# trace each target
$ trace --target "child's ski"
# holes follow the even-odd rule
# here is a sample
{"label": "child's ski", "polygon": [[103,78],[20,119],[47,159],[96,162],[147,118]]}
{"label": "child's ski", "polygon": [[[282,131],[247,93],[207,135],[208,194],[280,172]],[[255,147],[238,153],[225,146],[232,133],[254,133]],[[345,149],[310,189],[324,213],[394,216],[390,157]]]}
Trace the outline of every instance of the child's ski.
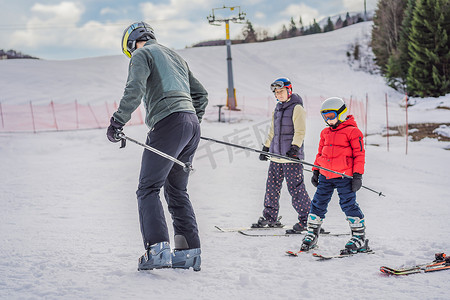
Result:
{"label": "child's ski", "polygon": [[[286,232],[284,233],[261,232],[256,232],[258,233],[251,232],[244,230],[239,230],[238,232],[243,235],[253,237],[274,237],[280,236],[285,237],[299,235],[303,235],[307,233],[307,231],[297,232],[290,231],[289,233]],[[324,236],[340,236],[349,235],[349,233],[338,233],[324,232],[319,235]]]}
{"label": "child's ski", "polygon": [[296,257],[302,253],[306,253],[314,249],[317,249],[318,247],[316,244],[314,247],[308,250],[291,251],[286,251],[286,253],[289,257],[290,256]]}
{"label": "child's ski", "polygon": [[413,266],[400,268],[393,268],[385,266],[380,266],[380,271],[386,274],[391,275],[406,275],[418,273],[426,273],[443,270],[450,269],[450,257],[447,257],[445,253],[435,253],[435,260],[432,262]]}
{"label": "child's ski", "polygon": [[319,259],[320,260],[329,260],[335,258],[343,258],[352,256],[356,254],[362,253],[371,254],[375,253],[374,251],[369,249],[369,250],[361,252],[354,253],[350,253],[334,255],[322,255],[317,253],[313,253],[312,256]]}
{"label": "child's ski", "polygon": [[277,229],[281,229],[285,226],[283,224],[283,227],[261,227],[257,228],[247,227],[233,227],[225,228],[217,226],[213,226],[217,229],[222,232],[229,232],[248,231],[257,231],[262,230]]}

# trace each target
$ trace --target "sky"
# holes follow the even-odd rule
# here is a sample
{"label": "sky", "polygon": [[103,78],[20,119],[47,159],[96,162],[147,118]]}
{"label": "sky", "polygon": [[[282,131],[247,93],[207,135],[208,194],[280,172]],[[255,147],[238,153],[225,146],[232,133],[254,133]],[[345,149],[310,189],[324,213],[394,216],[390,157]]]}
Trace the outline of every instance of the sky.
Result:
{"label": "sky", "polygon": [[[0,0],[0,48],[5,50],[14,49],[23,53],[45,59],[61,60],[121,54],[120,42],[124,29],[133,22],[143,20],[153,26],[158,42],[174,49],[181,49],[202,41],[225,38],[225,27],[223,23],[219,26],[210,25],[207,18],[215,8],[240,6],[241,11],[256,29],[267,30],[272,35],[280,32],[283,25],[288,25],[292,16],[297,23],[301,16],[304,25],[310,25],[315,18],[318,22],[323,18],[340,14],[344,17],[347,12],[364,11],[364,0],[309,0],[301,1],[287,0],[279,1],[257,0],[238,1],[234,0],[191,0],[137,1],[93,0],[65,1],[43,0],[39,1],[23,0],[14,1]],[[241,34],[243,25],[230,23],[231,39]],[[215,17],[230,17],[229,13],[238,12],[238,8],[232,12],[229,8],[215,10]],[[367,11],[376,8],[377,0],[366,0]]]}

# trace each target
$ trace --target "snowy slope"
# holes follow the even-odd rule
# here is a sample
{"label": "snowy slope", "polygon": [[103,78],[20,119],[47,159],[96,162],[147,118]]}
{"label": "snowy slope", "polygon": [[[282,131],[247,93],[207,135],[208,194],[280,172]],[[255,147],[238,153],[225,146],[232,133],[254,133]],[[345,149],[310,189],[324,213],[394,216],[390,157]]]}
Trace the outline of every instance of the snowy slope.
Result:
{"label": "snowy slope", "polygon": [[[303,96],[338,96],[363,98],[369,94],[369,131],[375,134],[368,136],[366,171],[363,184],[388,195],[382,198],[364,189],[358,192],[359,203],[366,216],[368,237],[375,254],[317,263],[309,254],[296,258],[286,257],[283,251],[299,249],[302,237],[278,237],[252,238],[233,233],[219,233],[213,225],[228,227],[247,226],[261,215],[268,163],[259,161],[257,155],[202,142],[194,162],[195,171],[190,180],[189,191],[198,219],[202,244],[202,271],[164,270],[136,272],[137,260],[143,251],[138,221],[135,193],[142,149],[133,143],[122,149],[106,140],[104,129],[83,131],[28,134],[0,134],[0,299],[134,299],[143,297],[169,299],[362,299],[430,299],[448,299],[449,271],[395,278],[386,277],[377,270],[382,265],[399,266],[429,261],[437,251],[450,253],[449,215],[450,207],[446,200],[450,191],[447,175],[449,152],[443,149],[450,144],[427,139],[410,144],[405,156],[405,137],[392,137],[388,153],[385,140],[379,134],[385,121],[384,92],[388,93],[392,123],[404,124],[404,110],[398,105],[403,96],[386,87],[381,77],[353,71],[347,65],[345,55],[347,45],[370,29],[371,22],[328,33],[265,43],[233,46],[233,59],[238,101],[245,101],[245,107],[267,107],[267,98],[272,96],[267,86],[276,76],[289,76],[294,83],[294,89]],[[75,61],[0,61],[0,102],[25,103],[32,99],[41,100],[94,102],[119,99],[126,78],[127,60],[121,57],[102,57]],[[222,103],[226,82],[225,47],[180,50],[194,72],[212,95],[207,118],[202,124],[202,136],[232,140],[258,149],[268,120],[266,115],[248,110],[230,115],[238,121],[231,124],[215,123],[217,111],[212,105]],[[418,122],[449,122],[449,111],[433,109],[441,102],[448,106],[450,100],[448,95],[437,99],[428,99],[409,109],[409,119]],[[306,161],[312,162],[316,153],[319,134],[324,122],[309,111],[305,144]],[[347,232],[349,227],[334,195],[323,227],[335,232]],[[319,241],[320,253],[333,254],[342,248],[348,237],[322,237]],[[296,220],[287,190],[283,188],[280,203],[284,223],[291,227]],[[147,129],[143,126],[126,127],[128,136],[144,141]],[[309,183],[310,173],[304,172],[307,189],[312,198],[315,188]],[[208,157],[207,146],[215,153]]]}

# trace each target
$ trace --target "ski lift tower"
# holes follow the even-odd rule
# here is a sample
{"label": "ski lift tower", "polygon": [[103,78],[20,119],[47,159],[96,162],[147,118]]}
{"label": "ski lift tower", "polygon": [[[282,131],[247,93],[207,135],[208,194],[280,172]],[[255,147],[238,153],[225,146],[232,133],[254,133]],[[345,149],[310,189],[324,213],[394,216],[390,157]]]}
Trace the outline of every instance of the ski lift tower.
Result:
{"label": "ski lift tower", "polygon": [[[212,9],[212,14],[207,17],[208,20],[211,25],[220,26],[222,22],[225,23],[226,33],[227,59],[228,80],[227,99],[227,106],[229,110],[237,110],[236,93],[233,81],[232,63],[231,52],[231,42],[230,37],[229,22],[231,21],[234,23],[244,23],[246,13],[242,12],[240,6],[226,7],[225,5],[220,8],[216,8]],[[228,17],[217,18],[214,11],[228,9],[233,13],[237,10],[239,14]]]}

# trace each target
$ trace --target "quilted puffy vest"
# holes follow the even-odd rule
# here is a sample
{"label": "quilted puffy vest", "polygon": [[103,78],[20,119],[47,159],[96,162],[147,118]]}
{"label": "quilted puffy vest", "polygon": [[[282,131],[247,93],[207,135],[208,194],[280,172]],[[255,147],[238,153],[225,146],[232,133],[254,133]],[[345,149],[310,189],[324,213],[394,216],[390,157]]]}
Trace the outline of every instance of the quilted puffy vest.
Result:
{"label": "quilted puffy vest", "polygon": [[[276,107],[274,113],[274,135],[270,147],[269,151],[276,154],[285,155],[292,145],[292,141],[294,136],[294,127],[292,118],[293,116],[293,111],[296,105],[303,105],[303,101],[301,97],[297,94],[293,94],[290,100],[286,102],[279,102]],[[299,150],[298,157],[303,160],[304,157],[304,148],[303,143]]]}

